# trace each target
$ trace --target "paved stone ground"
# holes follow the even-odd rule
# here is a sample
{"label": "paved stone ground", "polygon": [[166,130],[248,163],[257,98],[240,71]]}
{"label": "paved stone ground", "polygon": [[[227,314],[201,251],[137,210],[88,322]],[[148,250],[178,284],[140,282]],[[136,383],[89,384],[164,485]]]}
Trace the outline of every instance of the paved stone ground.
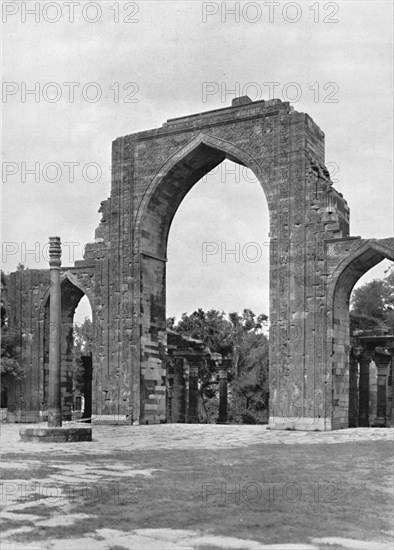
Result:
{"label": "paved stone ground", "polygon": [[[78,549],[93,550],[124,549],[159,550],[234,549],[257,550],[319,550],[330,548],[365,550],[392,550],[392,543],[366,541],[333,537],[312,538],[309,543],[269,544],[233,537],[225,537],[187,529],[137,529],[127,532],[116,529],[100,528],[85,534],[83,538],[45,539],[45,528],[69,525],[71,530],[74,523],[81,519],[92,517],[87,514],[73,514],[71,500],[58,491],[59,484],[98,483],[109,474],[108,468],[104,469],[95,463],[94,456],[110,455],[119,451],[170,449],[227,449],[259,444],[269,445],[274,444],[291,445],[308,444],[312,445],[368,441],[393,441],[394,429],[354,429],[332,432],[271,431],[264,426],[244,426],[190,425],[172,424],[153,426],[113,426],[93,423],[93,442],[71,443],[24,443],[19,440],[19,429],[28,425],[16,424],[3,424],[1,428],[1,440],[3,456],[2,467],[7,479],[7,470],[20,473],[20,479],[5,480],[2,489],[3,519],[14,522],[13,527],[1,533],[1,550],[71,550]],[[120,462],[110,466],[111,475],[119,480],[136,476],[150,477],[157,469],[135,469]],[[27,474],[37,468],[44,453],[51,456],[51,466],[57,466],[54,473],[35,479]],[[31,497],[35,490],[41,493],[41,497],[35,504],[49,509],[48,517],[23,511],[31,506],[31,499],[22,494],[25,490]],[[27,534],[40,527],[44,535],[40,543],[16,542],[15,535]],[[62,458],[76,454],[93,457],[90,462],[62,461]],[[24,520],[33,522],[35,527],[22,524],[21,513]]]}

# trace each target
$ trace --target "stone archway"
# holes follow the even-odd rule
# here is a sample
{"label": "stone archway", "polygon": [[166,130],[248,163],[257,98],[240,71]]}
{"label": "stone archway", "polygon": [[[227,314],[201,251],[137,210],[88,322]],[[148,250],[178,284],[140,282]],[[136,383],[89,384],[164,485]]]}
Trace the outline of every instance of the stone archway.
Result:
{"label": "stone archway", "polygon": [[245,97],[234,102],[232,107],[167,121],[161,128],[117,139],[113,145],[113,177],[110,211],[118,216],[118,227],[111,225],[112,237],[109,255],[118,284],[121,313],[119,317],[119,340],[130,343],[121,347],[120,367],[123,372],[130,368],[130,406],[133,419],[143,423],[165,422],[165,271],[167,236],[172,219],[184,196],[199,179],[226,158],[247,166],[260,181],[265,192],[270,214],[270,385],[271,389],[270,424],[275,428],[331,429],[331,416],[327,417],[326,403],[331,397],[326,394],[326,302],[325,240],[335,237],[348,237],[348,211],[345,200],[333,189],[324,165],[324,135],[307,114],[295,112],[289,105],[278,100],[253,102]]}
{"label": "stone archway", "polygon": [[[93,309],[88,295],[90,292],[82,289],[75,275],[66,270],[61,276],[61,382],[62,404],[62,415],[64,420],[71,420],[73,408],[73,382],[72,378],[73,362],[74,332],[74,316],[77,306],[84,295],[88,298],[93,317]],[[49,318],[49,289],[47,289],[43,303],[43,329],[42,333],[43,341],[43,380],[42,384],[43,398],[43,410],[46,411],[47,407],[49,368],[49,339],[50,335]]]}
{"label": "stone archway", "polygon": [[[186,195],[197,182],[226,158],[256,171],[259,180],[269,199],[272,195],[267,178],[255,160],[243,150],[228,142],[203,133],[199,135],[174,154],[151,182],[145,194],[137,215],[136,224],[136,239],[139,245],[141,284],[142,291],[140,301],[142,339],[150,351],[146,361],[141,361],[144,374],[145,394],[152,396],[158,384],[164,382],[163,367],[165,356],[167,334],[165,313],[167,244],[170,227],[176,212]],[[162,399],[158,399],[156,414],[163,419],[166,411],[165,394],[163,394]],[[154,349],[157,353],[157,363],[153,357]]]}
{"label": "stone archway", "polygon": [[[332,327],[331,363],[332,367],[332,404],[333,428],[343,428],[349,426],[349,384],[351,385],[354,377],[350,371],[350,367],[354,368],[354,358],[351,358],[349,305],[351,293],[358,280],[373,267],[385,259],[394,260],[394,239],[368,240],[355,239],[352,243],[348,241],[352,246],[353,250],[349,251],[333,272],[330,278],[330,285],[332,289],[328,312]],[[363,367],[368,369],[370,358]],[[338,243],[343,247],[347,243]]]}

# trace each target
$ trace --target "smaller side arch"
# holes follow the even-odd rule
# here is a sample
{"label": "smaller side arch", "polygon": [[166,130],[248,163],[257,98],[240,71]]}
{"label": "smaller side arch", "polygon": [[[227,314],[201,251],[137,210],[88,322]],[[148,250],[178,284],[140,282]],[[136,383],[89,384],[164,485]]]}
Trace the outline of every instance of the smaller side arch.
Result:
{"label": "smaller side arch", "polygon": [[94,299],[94,295],[91,288],[86,286],[82,284],[80,278],[74,273],[70,270],[66,270],[61,276],[61,283],[67,279],[71,282],[70,283],[80,290],[88,299],[92,314],[92,322],[94,323],[96,315],[95,314],[95,310],[94,305],[95,301]]}
{"label": "smaller side arch", "polygon": [[385,239],[379,240],[371,239],[364,242],[339,263],[332,276],[330,292],[331,296],[328,310],[329,318],[329,333],[331,333],[331,345],[328,359],[331,363],[332,393],[333,429],[344,428],[348,427],[349,397],[349,368],[350,346],[350,320],[349,309],[351,292],[357,282],[365,273],[385,259],[394,260],[394,246],[391,246],[393,239]]}
{"label": "smaller side arch", "polygon": [[[60,279],[61,285],[67,280],[84,294],[88,298],[90,307],[92,312],[92,318],[95,319],[94,302],[94,295],[91,289],[85,286],[81,283],[79,278],[73,273],[69,269],[61,274]],[[48,279],[48,285],[43,292],[42,297],[40,303],[40,311],[39,315],[40,321],[44,319],[45,308],[46,308],[50,294],[50,283]]]}
{"label": "smaller side arch", "polygon": [[[61,360],[62,380],[61,384],[63,420],[71,420],[74,400],[72,372],[73,368],[74,326],[74,317],[75,311],[82,297],[87,296],[92,314],[92,318],[93,326],[95,323],[94,296],[90,288],[86,288],[81,282],[77,274],[73,273],[69,270],[61,272],[60,278],[61,292]],[[49,325],[50,321],[49,314],[50,284],[48,279],[48,284],[42,296],[40,307],[40,328],[39,332],[40,344],[40,349],[42,350],[41,379],[41,391],[42,395],[41,400],[44,413],[46,415],[49,368],[49,337],[50,329]]]}

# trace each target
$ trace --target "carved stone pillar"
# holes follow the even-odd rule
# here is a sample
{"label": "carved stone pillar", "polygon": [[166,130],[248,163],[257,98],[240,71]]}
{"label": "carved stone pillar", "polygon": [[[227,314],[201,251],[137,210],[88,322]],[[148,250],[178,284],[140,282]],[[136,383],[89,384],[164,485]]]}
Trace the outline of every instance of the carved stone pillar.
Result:
{"label": "carved stone pillar", "polygon": [[360,371],[359,388],[359,427],[369,427],[369,367],[371,359],[369,353],[364,352],[359,358]]}
{"label": "carved stone pillar", "polygon": [[186,411],[186,396],[185,385],[184,366],[184,362],[182,358],[175,358],[174,361],[174,367],[171,410],[172,422],[177,423],[185,423]]}
{"label": "carved stone pillar", "polygon": [[369,371],[369,426],[376,426],[377,410],[377,404],[378,402],[377,393],[378,371],[374,360],[370,362]]}
{"label": "carved stone pillar", "polygon": [[48,427],[58,427],[62,426],[61,400],[61,296],[60,277],[61,257],[61,243],[59,237],[50,237],[49,252],[50,280],[50,327],[49,350],[49,376],[48,399]]}
{"label": "carved stone pillar", "polygon": [[377,367],[377,373],[378,377],[377,384],[377,416],[375,422],[375,426],[386,426],[386,411],[387,401],[386,396],[387,386],[388,370],[391,360],[391,355],[385,348],[377,347],[375,350],[375,355],[374,360]]}
{"label": "carved stone pillar", "polygon": [[390,392],[388,400],[389,402],[390,409],[388,412],[388,420],[387,425],[393,427],[394,427],[394,345],[392,342],[389,349],[391,356],[390,375],[389,382],[391,382],[391,388],[389,385]]}
{"label": "carved stone pillar", "polygon": [[82,416],[83,419],[86,419],[86,422],[91,423],[92,409],[92,354],[88,356],[82,356],[81,359],[83,364],[84,370],[84,412]]}
{"label": "carved stone pillar", "polygon": [[228,423],[228,370],[231,364],[231,359],[223,359],[219,367],[219,414],[217,422],[219,424]]}
{"label": "carved stone pillar", "polygon": [[198,384],[199,366],[199,362],[191,362],[189,355],[187,359],[189,363],[189,397],[188,401],[189,405],[188,414],[188,423],[198,423]]}
{"label": "carved stone pillar", "polygon": [[352,351],[350,355],[349,362],[349,423],[349,427],[358,427],[358,358]]}

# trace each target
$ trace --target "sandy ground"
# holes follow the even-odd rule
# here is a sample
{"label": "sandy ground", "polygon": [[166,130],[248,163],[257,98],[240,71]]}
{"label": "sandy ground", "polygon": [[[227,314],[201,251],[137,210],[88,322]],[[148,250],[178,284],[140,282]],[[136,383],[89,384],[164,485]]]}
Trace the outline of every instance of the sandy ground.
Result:
{"label": "sandy ground", "polygon": [[[73,443],[24,443],[19,440],[19,429],[29,425],[3,424],[1,428],[2,465],[3,477],[1,497],[3,529],[1,536],[1,550],[43,549],[62,550],[110,550],[134,549],[149,550],[241,549],[250,550],[321,550],[325,549],[392,550],[393,544],[390,531],[370,540],[338,537],[311,537],[307,543],[297,541],[275,544],[239,537],[218,535],[207,530],[163,528],[117,529],[94,523],[95,515],[75,510],[75,503],[89,491],[99,498],[102,483],[110,475],[112,482],[149,479],[165,469],[166,463],[160,468],[133,466],[132,462],[125,463],[123,454],[141,451],[173,451],[242,449],[258,445],[264,446],[279,445],[283,446],[348,444],[368,441],[393,442],[394,429],[351,429],[333,432],[270,431],[264,426],[230,425],[226,426],[206,425],[117,426],[93,424],[93,442]],[[78,535],[72,529],[81,521],[90,519],[95,527]],[[53,528],[69,526],[70,536],[52,537]],[[392,481],[388,480],[387,491],[392,492]],[[116,453],[122,453],[123,459],[117,462]],[[112,457],[104,467],[103,457]],[[75,492],[70,499],[70,486]],[[41,534],[37,542],[37,530]]]}

